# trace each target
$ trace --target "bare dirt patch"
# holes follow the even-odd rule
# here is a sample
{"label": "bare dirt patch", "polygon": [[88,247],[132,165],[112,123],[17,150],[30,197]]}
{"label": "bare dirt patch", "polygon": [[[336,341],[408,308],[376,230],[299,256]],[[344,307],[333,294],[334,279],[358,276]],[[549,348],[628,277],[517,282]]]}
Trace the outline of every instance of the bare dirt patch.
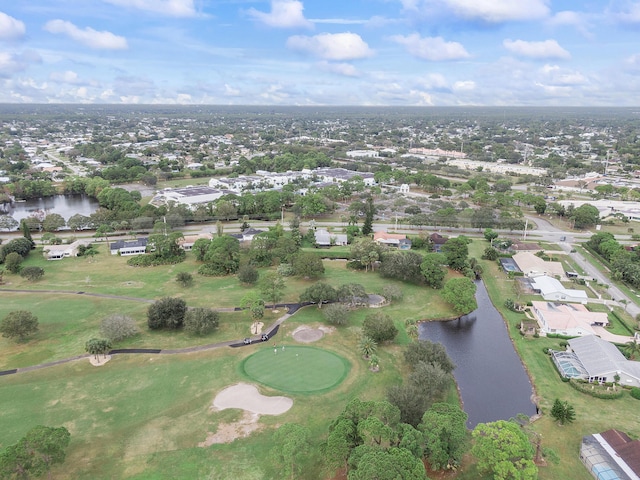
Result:
{"label": "bare dirt patch", "polygon": [[248,436],[255,431],[259,430],[264,427],[258,423],[259,415],[245,410],[242,417],[239,421],[232,423],[220,423],[215,433],[208,432],[207,438],[202,442],[198,443],[198,447],[207,447],[216,444],[230,443],[239,438],[243,438]]}

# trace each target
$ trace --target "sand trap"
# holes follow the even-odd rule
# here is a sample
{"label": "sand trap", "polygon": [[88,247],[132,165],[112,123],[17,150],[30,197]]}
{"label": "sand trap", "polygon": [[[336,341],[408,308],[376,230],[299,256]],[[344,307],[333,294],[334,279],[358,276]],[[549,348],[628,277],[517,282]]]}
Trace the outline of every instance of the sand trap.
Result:
{"label": "sand trap", "polygon": [[241,383],[224,389],[214,399],[213,406],[220,410],[231,408],[239,408],[256,414],[279,415],[288,411],[293,406],[293,401],[291,398],[279,396],[270,397],[262,395],[255,386],[248,384]]}
{"label": "sand trap", "polygon": [[314,342],[319,340],[323,337],[325,333],[332,333],[335,329],[332,327],[326,327],[314,328],[304,325],[302,325],[295,329],[292,333],[293,338],[297,341],[304,343],[309,343]]}
{"label": "sand trap", "polygon": [[238,421],[233,423],[220,423],[215,433],[208,432],[206,440],[197,444],[200,447],[207,447],[216,444],[220,444],[231,443],[237,439],[246,437],[256,431],[260,430],[264,427],[258,423],[259,415],[244,410],[242,418]]}
{"label": "sand trap", "polygon": [[262,333],[262,330],[264,326],[264,323],[262,322],[255,322],[257,323],[253,323],[251,329],[251,334],[255,335],[258,334]]}

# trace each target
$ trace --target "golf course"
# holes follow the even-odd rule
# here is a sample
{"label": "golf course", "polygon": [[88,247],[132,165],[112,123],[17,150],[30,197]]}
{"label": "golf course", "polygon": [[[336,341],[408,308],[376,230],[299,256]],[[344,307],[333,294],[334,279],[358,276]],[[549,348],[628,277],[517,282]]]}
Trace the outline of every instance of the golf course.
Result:
{"label": "golf course", "polygon": [[[377,347],[379,371],[373,372],[357,347],[368,308],[352,309],[345,325],[328,327],[320,304],[304,307],[281,323],[277,335],[265,342],[255,342],[235,348],[220,346],[183,353],[158,354],[144,353],[114,355],[99,366],[92,365],[85,351],[85,342],[100,335],[101,320],[111,314],[126,314],[134,319],[140,333],[113,345],[117,349],[147,349],[170,350],[240,341],[251,334],[252,319],[246,310],[233,310],[254,287],[240,284],[235,276],[205,277],[197,275],[198,263],[190,253],[182,264],[138,269],[127,265],[126,258],[109,255],[104,245],[98,245],[98,255],[47,262],[36,249],[23,264],[45,268],[44,278],[32,283],[19,276],[6,274],[0,290],[0,318],[15,310],[28,310],[38,317],[39,330],[23,342],[0,337],[0,370],[18,369],[83,356],[66,363],[0,377],[0,408],[2,413],[0,448],[15,443],[35,425],[65,426],[72,435],[65,463],[51,467],[51,479],[187,479],[204,478],[253,480],[279,478],[277,466],[270,463],[274,431],[286,422],[307,426],[313,440],[299,479],[329,478],[323,470],[322,442],[326,439],[329,426],[351,399],[383,400],[389,387],[400,384],[408,369],[403,363],[403,349],[411,340],[404,329],[408,321],[427,321],[454,317],[450,307],[441,298],[438,290],[381,277],[377,272],[349,270],[343,261],[325,260],[323,281],[335,287],[347,283],[361,283],[368,293],[380,293],[385,285],[397,285],[404,297],[380,309],[393,318],[399,332],[394,341]],[[513,341],[534,383],[544,415],[530,427],[542,437],[550,459],[539,471],[540,479],[568,478],[582,480],[591,478],[577,456],[581,436],[615,427],[640,436],[637,402],[627,394],[619,400],[601,400],[578,392],[560,380],[543,348],[559,348],[559,339],[521,338],[516,329],[521,317],[503,307],[504,299],[511,295],[509,282],[494,262],[483,261],[485,282],[495,305],[504,316]],[[153,301],[168,296],[185,300],[188,306],[219,309],[219,327],[207,335],[191,335],[181,331],[148,329],[146,312]],[[216,405],[216,397],[237,384],[254,388],[258,407]],[[547,414],[555,398],[569,401],[576,408],[576,422],[560,428]],[[295,302],[313,281],[287,276],[283,303]],[[469,455],[456,477],[461,480],[482,478]],[[301,329],[323,329],[324,334],[309,344],[297,340],[294,331]],[[263,320],[266,329],[287,313],[283,309],[266,308]],[[175,282],[179,272],[193,273],[194,284],[185,288]],[[480,253],[487,243],[475,239],[469,248]],[[458,403],[457,391],[452,387],[445,401]],[[261,397],[269,408],[259,410]]]}

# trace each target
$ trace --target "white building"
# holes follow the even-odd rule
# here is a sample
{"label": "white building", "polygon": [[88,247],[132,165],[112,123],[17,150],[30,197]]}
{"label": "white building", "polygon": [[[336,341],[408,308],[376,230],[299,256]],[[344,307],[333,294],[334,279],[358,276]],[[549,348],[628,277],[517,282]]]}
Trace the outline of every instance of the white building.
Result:
{"label": "white building", "polygon": [[171,203],[182,204],[192,208],[196,205],[201,204],[207,204],[217,200],[228,192],[205,186],[188,186],[188,187],[172,189],[168,188],[158,192],[154,197],[150,203],[154,205],[165,205]]}
{"label": "white building", "polygon": [[535,292],[540,294],[545,300],[552,301],[561,301],[568,302],[585,303],[589,300],[586,292],[582,290],[565,288],[559,280],[545,275],[531,278],[530,282],[532,287]]}
{"label": "white building", "polygon": [[560,262],[550,261],[546,261],[531,252],[517,252],[512,258],[520,270],[528,277],[535,277],[545,275],[563,277],[565,274],[563,266]]}
{"label": "white building", "polygon": [[60,260],[69,257],[77,257],[80,245],[88,246],[91,245],[94,241],[85,239],[83,240],[76,240],[70,244],[62,245],[48,245],[43,248],[43,255],[48,260]]}
{"label": "white building", "polygon": [[540,332],[542,335],[551,334],[558,334],[568,336],[574,336],[595,335],[595,330],[591,327],[598,326],[608,326],[609,322],[607,313],[601,312],[589,312],[584,305],[578,304],[566,304],[562,303],[534,301],[532,304],[532,311],[540,327]]}

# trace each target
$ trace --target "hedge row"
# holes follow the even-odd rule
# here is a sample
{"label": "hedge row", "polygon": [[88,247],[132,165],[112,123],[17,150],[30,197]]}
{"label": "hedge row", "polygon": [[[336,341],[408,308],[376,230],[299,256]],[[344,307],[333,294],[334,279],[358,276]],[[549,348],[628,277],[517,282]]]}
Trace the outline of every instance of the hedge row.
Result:
{"label": "hedge row", "polygon": [[592,396],[596,398],[605,399],[617,399],[621,398],[624,394],[624,390],[620,387],[616,390],[604,390],[599,387],[599,385],[597,389],[595,384],[585,383],[582,381],[571,379],[568,383],[578,391]]}

